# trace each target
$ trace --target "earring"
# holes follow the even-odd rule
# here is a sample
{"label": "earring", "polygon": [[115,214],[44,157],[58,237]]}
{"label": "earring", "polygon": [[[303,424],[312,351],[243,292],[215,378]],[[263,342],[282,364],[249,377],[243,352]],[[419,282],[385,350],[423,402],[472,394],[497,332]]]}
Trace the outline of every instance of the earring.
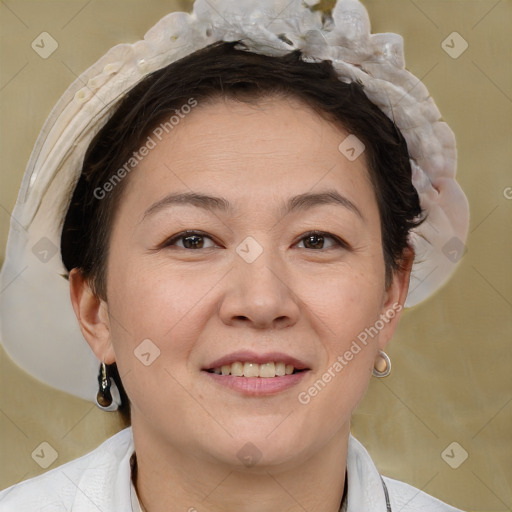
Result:
{"label": "earring", "polygon": [[379,349],[379,355],[378,359],[375,363],[372,373],[376,377],[381,378],[389,375],[391,370],[391,362],[389,356],[383,351]]}
{"label": "earring", "polygon": [[100,365],[98,377],[99,389],[96,398],[96,405],[101,409],[109,412],[116,411],[122,403],[118,388],[117,387],[114,380],[111,376],[108,366],[103,361]]}

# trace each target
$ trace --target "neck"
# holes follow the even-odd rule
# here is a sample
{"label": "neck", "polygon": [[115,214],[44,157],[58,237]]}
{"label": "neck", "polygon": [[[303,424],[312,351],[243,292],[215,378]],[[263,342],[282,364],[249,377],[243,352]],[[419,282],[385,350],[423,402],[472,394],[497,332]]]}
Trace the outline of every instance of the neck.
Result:
{"label": "neck", "polygon": [[190,451],[174,446],[165,446],[155,433],[148,435],[134,422],[133,427],[137,466],[132,478],[144,512],[161,512],[169,510],[182,510],[190,512],[216,512],[220,511],[255,512],[265,511],[274,512],[339,512],[346,485],[346,476],[345,472],[349,431],[349,425],[334,435],[331,440],[308,458],[286,468],[271,466],[241,470],[223,463],[216,464],[200,456],[192,456]]}

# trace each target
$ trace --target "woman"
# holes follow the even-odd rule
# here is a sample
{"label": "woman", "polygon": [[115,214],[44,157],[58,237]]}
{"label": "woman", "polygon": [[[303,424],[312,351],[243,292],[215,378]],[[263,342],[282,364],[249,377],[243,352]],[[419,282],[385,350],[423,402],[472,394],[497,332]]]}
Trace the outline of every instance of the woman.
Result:
{"label": "woman", "polygon": [[[464,240],[467,232],[467,202],[455,179],[455,141],[425,89],[404,68],[400,37],[392,34],[370,36],[366,10],[357,2],[341,0],[328,20],[295,1],[283,17],[280,2],[195,3],[193,16],[177,12],[162,19],[139,44],[115,47],[80,78],[80,87],[67,92],[46,123],[27,170],[14,217],[28,229],[12,228],[2,279],[7,280],[27,257],[31,264],[2,297],[2,341],[33,374],[78,396],[93,398],[107,411],[129,406],[130,426],[87,455],[0,493],[0,510],[169,510],[450,511],[456,509],[404,483],[381,476],[364,448],[350,435],[350,416],[365,392],[372,374],[383,378],[391,369],[385,351],[405,305],[415,305],[441,287],[456,265],[442,253],[452,239]],[[59,334],[44,344],[45,359],[55,361],[60,371],[52,372],[37,353],[21,348],[19,329],[39,329],[41,324],[22,325],[11,303],[29,292],[30,275],[41,289],[54,293],[45,320]],[[69,299],[61,293],[66,285],[85,344],[70,347]],[[42,235],[60,247],[61,261],[46,261],[36,242]],[[81,355],[84,345],[95,356]]]}

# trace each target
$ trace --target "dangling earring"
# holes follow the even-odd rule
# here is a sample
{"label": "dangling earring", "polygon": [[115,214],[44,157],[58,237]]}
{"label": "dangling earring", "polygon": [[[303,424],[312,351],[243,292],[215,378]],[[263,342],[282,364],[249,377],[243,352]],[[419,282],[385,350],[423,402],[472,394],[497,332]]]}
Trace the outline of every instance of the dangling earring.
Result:
{"label": "dangling earring", "polygon": [[99,389],[96,398],[96,405],[102,410],[111,412],[117,410],[122,403],[118,388],[117,387],[113,378],[111,377],[110,372],[106,364],[103,361],[100,365],[98,377]]}
{"label": "dangling earring", "polygon": [[391,363],[390,359],[387,354],[383,351],[379,349],[379,355],[377,360],[371,373],[376,377],[380,378],[385,377],[389,375],[391,370]]}

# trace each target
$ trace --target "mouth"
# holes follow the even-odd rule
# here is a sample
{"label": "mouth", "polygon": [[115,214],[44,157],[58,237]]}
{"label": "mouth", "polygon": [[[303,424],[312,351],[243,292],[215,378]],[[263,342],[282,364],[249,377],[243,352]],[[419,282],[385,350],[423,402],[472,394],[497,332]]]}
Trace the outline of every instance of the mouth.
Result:
{"label": "mouth", "polygon": [[216,360],[210,363],[202,369],[215,383],[244,394],[254,396],[275,394],[298,384],[310,370],[308,366],[298,359],[282,353],[273,353],[259,354],[247,351],[240,351]]}

